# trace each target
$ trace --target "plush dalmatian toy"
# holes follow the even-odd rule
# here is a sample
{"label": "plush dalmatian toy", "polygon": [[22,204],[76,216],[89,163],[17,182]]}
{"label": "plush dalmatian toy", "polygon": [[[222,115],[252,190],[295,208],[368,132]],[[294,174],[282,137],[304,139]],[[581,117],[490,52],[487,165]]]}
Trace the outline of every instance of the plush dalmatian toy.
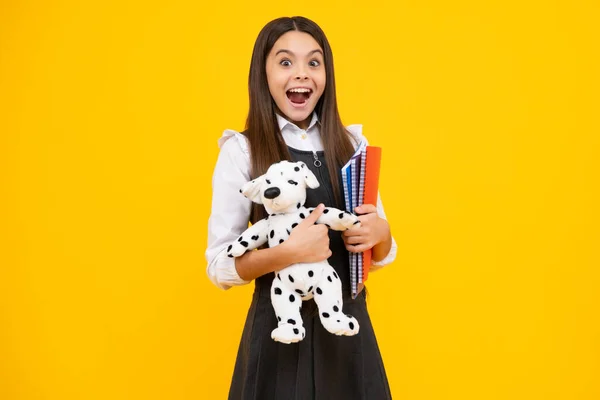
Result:
{"label": "plush dalmatian toy", "polygon": [[[298,263],[277,271],[271,288],[271,299],[278,321],[278,327],[271,332],[272,339],[284,343],[293,343],[302,340],[306,334],[300,314],[302,302],[314,298],[319,310],[320,320],[324,328],[333,334],[352,336],[359,332],[359,324],[355,318],[342,312],[342,284],[333,267],[326,260],[316,263]],[[281,161],[270,166],[266,174],[244,184],[240,192],[249,199],[259,204],[263,204],[269,215],[251,226],[227,249],[228,257],[237,257],[268,242],[270,248],[284,242],[289,236],[292,229],[315,209],[304,207],[307,187],[313,189],[320,186],[316,177],[303,162]],[[326,224],[330,229],[341,231],[360,224],[357,216],[335,208],[326,207],[316,223]]]}

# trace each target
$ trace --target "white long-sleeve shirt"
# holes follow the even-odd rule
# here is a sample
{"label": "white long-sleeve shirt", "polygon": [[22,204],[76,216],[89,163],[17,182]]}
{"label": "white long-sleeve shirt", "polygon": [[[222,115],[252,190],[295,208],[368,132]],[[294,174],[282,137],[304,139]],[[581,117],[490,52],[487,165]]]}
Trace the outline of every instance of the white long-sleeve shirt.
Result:
{"label": "white long-sleeve shirt", "polygon": [[[235,267],[235,259],[226,256],[226,248],[242,233],[248,228],[251,208],[251,201],[238,193],[243,184],[250,180],[250,167],[249,144],[246,137],[237,131],[226,129],[218,142],[220,151],[213,174],[212,183],[213,191],[211,213],[208,223],[208,244],[205,254],[207,262],[207,275],[214,284],[221,289],[225,289],[250,283],[240,278]],[[306,131],[278,115],[277,119],[283,138],[287,145],[298,150],[313,151],[319,151],[323,150],[317,115],[313,112],[312,119]],[[374,271],[392,262],[396,258],[397,244],[392,236],[392,245],[390,251],[386,257],[378,262],[373,261],[369,271]],[[366,139],[362,134],[362,125],[350,125],[345,128],[351,133],[355,148],[361,141]],[[379,217],[386,219],[381,200],[378,194],[377,205],[377,212]]]}

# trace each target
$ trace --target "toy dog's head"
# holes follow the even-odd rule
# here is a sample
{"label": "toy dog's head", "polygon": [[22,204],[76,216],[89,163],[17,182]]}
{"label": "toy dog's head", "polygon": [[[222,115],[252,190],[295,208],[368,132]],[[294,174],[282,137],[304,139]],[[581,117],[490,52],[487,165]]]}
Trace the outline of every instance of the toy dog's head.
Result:
{"label": "toy dog's head", "polygon": [[263,204],[269,214],[278,213],[285,213],[295,211],[306,202],[306,188],[315,188],[319,187],[319,183],[316,177],[303,162],[297,162],[281,161],[270,166],[265,174],[245,184],[240,191],[245,196],[252,201],[259,204]]}

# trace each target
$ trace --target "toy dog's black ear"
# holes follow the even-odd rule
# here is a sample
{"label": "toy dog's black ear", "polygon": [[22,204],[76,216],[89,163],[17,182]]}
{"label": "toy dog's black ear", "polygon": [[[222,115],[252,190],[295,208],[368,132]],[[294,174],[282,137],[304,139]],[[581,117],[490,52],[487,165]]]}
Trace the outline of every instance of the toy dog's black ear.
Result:
{"label": "toy dog's black ear", "polygon": [[262,204],[261,192],[261,188],[264,181],[264,175],[263,175],[255,179],[244,184],[240,192],[246,197],[255,203]]}

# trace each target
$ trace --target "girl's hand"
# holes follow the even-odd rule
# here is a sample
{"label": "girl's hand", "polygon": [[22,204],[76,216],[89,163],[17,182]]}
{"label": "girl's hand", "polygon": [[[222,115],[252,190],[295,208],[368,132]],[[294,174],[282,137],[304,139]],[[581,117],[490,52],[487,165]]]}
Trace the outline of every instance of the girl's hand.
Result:
{"label": "girl's hand", "polygon": [[356,214],[363,214],[358,217],[361,223],[361,227],[349,229],[343,232],[342,236],[347,250],[354,253],[358,253],[363,252],[386,240],[390,235],[390,230],[388,222],[377,215],[377,208],[371,204],[366,204],[355,208]]}
{"label": "girl's hand", "polygon": [[325,208],[323,204],[319,204],[302,222],[292,229],[289,237],[281,246],[285,246],[292,256],[294,262],[319,262],[328,259],[332,254],[329,246],[330,242],[328,232],[329,230],[325,224],[315,224],[318,218],[322,215]]}

